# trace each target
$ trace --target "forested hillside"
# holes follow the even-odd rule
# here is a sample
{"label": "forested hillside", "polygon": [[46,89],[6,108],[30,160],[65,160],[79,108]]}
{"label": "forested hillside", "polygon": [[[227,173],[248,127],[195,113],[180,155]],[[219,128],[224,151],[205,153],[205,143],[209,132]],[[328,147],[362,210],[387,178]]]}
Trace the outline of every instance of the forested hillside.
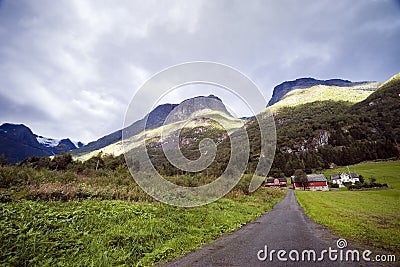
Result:
{"label": "forested hillside", "polygon": [[277,134],[277,151],[271,174],[279,176],[284,174],[288,176],[293,174],[295,169],[303,169],[307,172],[329,167],[333,164],[340,165],[352,164],[367,160],[382,159],[399,157],[400,123],[400,75],[396,75],[366,99],[356,104],[342,101],[322,101],[309,103],[294,107],[286,107],[279,110],[275,115]]}
{"label": "forested hillside", "polygon": [[[297,168],[309,173],[336,165],[343,166],[368,160],[383,159],[399,157],[399,148],[397,144],[400,142],[399,130],[400,106],[399,96],[400,90],[400,82],[397,76],[385,83],[363,101],[356,103],[349,101],[328,100],[324,101],[317,101],[294,106],[284,106],[275,111],[274,117],[276,126],[277,142],[275,158],[269,176],[292,176]],[[210,138],[218,144],[217,156],[214,162],[201,173],[215,178],[223,173],[230,158],[230,143],[227,132],[217,127],[207,127],[197,127],[183,130],[179,140],[182,153],[188,158],[194,160],[200,156],[198,148],[199,142],[204,138]],[[170,175],[183,174],[183,172],[169,163],[161,149],[161,141],[155,138],[148,143],[148,152],[155,167],[163,174]],[[250,142],[250,154],[247,174],[255,171],[260,158],[260,146],[261,138],[257,121],[254,117],[245,126]],[[349,88],[349,98],[353,97],[355,91]],[[332,94],[332,88],[327,88],[327,93]],[[313,88],[309,93],[313,93]]]}

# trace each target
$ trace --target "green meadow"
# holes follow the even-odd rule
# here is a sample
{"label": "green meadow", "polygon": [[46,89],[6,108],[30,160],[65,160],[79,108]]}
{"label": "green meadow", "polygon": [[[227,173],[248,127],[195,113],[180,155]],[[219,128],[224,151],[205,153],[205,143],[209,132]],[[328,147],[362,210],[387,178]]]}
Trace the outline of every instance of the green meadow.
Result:
{"label": "green meadow", "polygon": [[[296,191],[296,195],[299,203],[304,209],[307,215],[316,222],[326,226],[339,236],[360,243],[368,245],[381,250],[396,253],[400,252],[400,161],[393,161],[389,162],[371,162],[349,166],[350,171],[363,175],[366,181],[371,177],[375,178],[379,183],[388,183],[389,189],[356,191],[340,190],[325,192],[304,192]],[[325,174],[328,178],[330,173],[344,172],[348,172],[347,167],[326,171]]]}
{"label": "green meadow", "polygon": [[349,166],[349,168],[345,167],[337,168],[324,171],[325,176],[329,179],[330,174],[337,173],[348,172],[349,169],[351,172],[355,172],[363,176],[366,182],[372,177],[376,179],[378,183],[388,183],[389,188],[396,189],[400,189],[400,161],[395,161],[370,162],[353,165]]}

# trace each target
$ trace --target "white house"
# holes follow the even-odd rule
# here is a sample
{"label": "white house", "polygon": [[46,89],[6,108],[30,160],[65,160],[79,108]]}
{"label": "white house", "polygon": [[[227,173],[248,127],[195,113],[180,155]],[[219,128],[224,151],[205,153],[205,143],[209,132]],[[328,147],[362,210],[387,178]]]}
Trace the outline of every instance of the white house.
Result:
{"label": "white house", "polygon": [[330,175],[330,177],[332,184],[338,184],[340,188],[346,186],[343,184],[347,183],[351,183],[353,185],[357,182],[359,182],[359,177],[357,173],[343,173],[339,174],[334,174]]}

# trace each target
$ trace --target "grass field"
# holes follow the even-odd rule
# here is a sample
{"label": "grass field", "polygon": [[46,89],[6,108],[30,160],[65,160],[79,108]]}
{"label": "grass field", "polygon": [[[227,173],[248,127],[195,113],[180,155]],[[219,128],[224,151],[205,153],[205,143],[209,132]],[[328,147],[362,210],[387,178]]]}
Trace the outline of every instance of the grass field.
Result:
{"label": "grass field", "polygon": [[[350,191],[340,191],[320,192],[296,191],[296,195],[299,203],[304,209],[307,215],[316,222],[326,226],[340,236],[358,242],[370,245],[376,248],[395,253],[399,253],[400,249],[400,161],[393,161],[389,162],[376,162],[366,163],[350,166],[350,171],[363,175],[366,180],[370,177],[376,178],[378,182],[384,183],[388,183],[390,189],[382,190]],[[326,171],[325,175],[329,177],[329,174],[345,171],[347,172],[347,168],[343,168]]]}
{"label": "grass field", "polygon": [[[376,178],[378,183],[387,183],[390,188],[400,189],[400,161],[389,161],[387,162],[370,162],[353,165],[349,166],[350,172],[355,172],[363,176],[367,182],[370,177]],[[327,170],[324,173],[327,178],[329,178],[329,175],[335,173],[348,172],[347,167],[338,168]]]}
{"label": "grass field", "polygon": [[0,234],[1,238],[0,251],[0,266],[146,266],[182,255],[216,239],[222,235],[236,230],[249,221],[253,220],[272,208],[283,196],[285,192],[271,189],[261,189],[251,195],[231,195],[216,202],[202,207],[186,209],[174,207],[156,202],[146,203],[93,199],[61,201],[32,201],[24,199],[7,203],[0,203]]}

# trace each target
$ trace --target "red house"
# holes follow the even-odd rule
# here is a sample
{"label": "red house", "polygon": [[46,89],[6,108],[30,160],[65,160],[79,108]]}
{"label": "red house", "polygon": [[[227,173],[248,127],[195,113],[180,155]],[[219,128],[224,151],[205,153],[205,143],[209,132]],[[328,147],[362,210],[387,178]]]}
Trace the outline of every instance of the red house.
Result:
{"label": "red house", "polygon": [[280,187],[285,187],[287,185],[287,181],[286,178],[267,178],[265,185],[267,187],[275,186]]}
{"label": "red house", "polygon": [[307,175],[307,180],[306,182],[302,182],[297,179],[295,178],[297,177],[292,177],[292,183],[295,190],[301,190],[322,191],[327,191],[329,190],[326,177],[322,174],[310,174],[312,175]]}

